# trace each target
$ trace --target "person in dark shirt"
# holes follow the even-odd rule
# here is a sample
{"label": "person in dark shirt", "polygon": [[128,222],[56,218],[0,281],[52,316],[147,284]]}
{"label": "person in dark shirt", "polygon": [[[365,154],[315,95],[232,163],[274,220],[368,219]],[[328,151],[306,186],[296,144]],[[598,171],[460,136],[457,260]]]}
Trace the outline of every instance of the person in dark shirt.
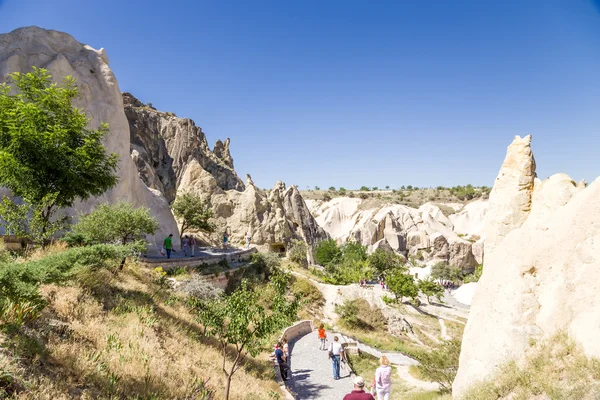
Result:
{"label": "person in dark shirt", "polygon": [[366,393],[364,390],[365,383],[363,377],[357,376],[354,380],[354,389],[342,399],[345,400],[375,400],[373,396],[369,393]]}
{"label": "person in dark shirt", "polygon": [[275,354],[280,371],[281,376],[282,380],[286,381],[288,378],[287,374],[288,368],[287,364],[286,363],[286,358],[285,354],[282,349],[282,343],[278,341],[277,346],[277,347],[275,351]]}

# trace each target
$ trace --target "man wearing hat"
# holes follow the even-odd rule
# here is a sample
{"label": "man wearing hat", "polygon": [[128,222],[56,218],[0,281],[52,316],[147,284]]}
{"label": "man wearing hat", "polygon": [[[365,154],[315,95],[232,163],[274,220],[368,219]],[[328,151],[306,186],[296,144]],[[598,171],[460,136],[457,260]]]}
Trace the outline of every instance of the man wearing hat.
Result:
{"label": "man wearing hat", "polygon": [[357,376],[354,380],[354,389],[342,399],[345,400],[375,400],[373,396],[369,393],[366,393],[364,390],[365,383],[363,377]]}

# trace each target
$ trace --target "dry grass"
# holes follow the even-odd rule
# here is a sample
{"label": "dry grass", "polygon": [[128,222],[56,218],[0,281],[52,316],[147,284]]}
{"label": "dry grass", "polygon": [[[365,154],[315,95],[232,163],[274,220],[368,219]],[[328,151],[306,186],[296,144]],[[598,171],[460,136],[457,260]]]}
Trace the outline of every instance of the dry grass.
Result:
{"label": "dry grass", "polygon": [[464,398],[468,400],[508,399],[515,400],[522,400],[534,398],[565,399],[600,399],[600,360],[587,358],[580,347],[564,333],[559,333],[550,339],[530,348],[526,355],[523,363],[509,362],[500,368],[500,372],[492,379],[474,385]]}
{"label": "dry grass", "polygon": [[[82,276],[67,286],[48,285],[41,288],[49,304],[35,323],[0,339],[4,348],[0,353],[0,373],[9,373],[20,389],[16,399],[99,399],[120,398],[143,399],[186,399],[203,380],[208,379],[210,387],[216,390],[216,398],[223,398],[225,379],[220,369],[221,354],[211,339],[203,336],[203,330],[179,298],[155,279],[151,270],[133,264],[117,276],[102,270]],[[279,390],[271,364],[266,354],[255,359],[250,359],[233,378],[231,399],[260,399],[277,398]]]}

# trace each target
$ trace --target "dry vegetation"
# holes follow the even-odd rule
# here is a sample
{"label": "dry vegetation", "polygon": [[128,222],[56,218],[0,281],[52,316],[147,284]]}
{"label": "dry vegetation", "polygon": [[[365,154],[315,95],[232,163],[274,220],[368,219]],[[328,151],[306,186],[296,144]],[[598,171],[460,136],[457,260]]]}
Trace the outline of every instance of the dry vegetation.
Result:
{"label": "dry vegetation", "polygon": [[[222,398],[225,379],[220,369],[221,355],[217,346],[210,338],[203,336],[203,328],[198,324],[181,299],[165,286],[163,276],[136,264],[129,264],[120,274],[114,275],[105,269],[84,273],[64,286],[44,285],[41,289],[49,304],[38,319],[18,329],[0,334],[0,398],[11,394],[18,399],[203,399],[202,393],[206,380],[211,389],[216,390],[216,398]],[[232,399],[266,399],[279,397],[279,388],[274,379],[274,372],[266,354],[255,359],[249,359],[236,376],[232,385]]]}

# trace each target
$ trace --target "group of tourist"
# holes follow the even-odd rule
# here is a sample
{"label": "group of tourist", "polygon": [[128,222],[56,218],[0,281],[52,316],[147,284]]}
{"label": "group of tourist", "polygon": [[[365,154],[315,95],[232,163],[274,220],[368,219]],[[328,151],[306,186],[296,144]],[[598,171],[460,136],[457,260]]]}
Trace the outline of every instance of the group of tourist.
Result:
{"label": "group of tourist", "polygon": [[274,354],[278,364],[282,380],[285,381],[289,380],[288,373],[291,368],[291,361],[288,342],[287,343],[287,338],[284,337],[281,341],[276,344]]}
{"label": "group of tourist", "polygon": [[[392,370],[390,362],[386,356],[381,356],[379,361],[380,365],[377,369],[371,386],[371,393],[365,392],[365,382],[363,378],[358,375],[354,380],[354,389],[342,399],[345,400],[375,400],[375,395],[378,400],[389,400],[391,393],[391,382]],[[327,337],[323,323],[318,327],[319,350],[328,350],[328,358],[331,360],[333,369],[333,380],[340,380],[340,364],[346,362],[346,358],[344,353],[344,349],[337,336],[333,336],[333,342],[327,347],[326,345]]]}
{"label": "group of tourist", "polygon": [[[189,256],[194,257],[195,253],[196,239],[192,236],[184,235],[181,240],[181,248],[185,257]],[[170,260],[172,252],[176,252],[174,251],[172,239],[174,234],[171,234],[164,240],[161,255],[166,256]],[[229,235],[226,230],[223,235],[223,248],[228,250],[229,246]],[[248,249],[250,248],[251,236],[249,232],[244,232],[245,244],[245,248]]]}

